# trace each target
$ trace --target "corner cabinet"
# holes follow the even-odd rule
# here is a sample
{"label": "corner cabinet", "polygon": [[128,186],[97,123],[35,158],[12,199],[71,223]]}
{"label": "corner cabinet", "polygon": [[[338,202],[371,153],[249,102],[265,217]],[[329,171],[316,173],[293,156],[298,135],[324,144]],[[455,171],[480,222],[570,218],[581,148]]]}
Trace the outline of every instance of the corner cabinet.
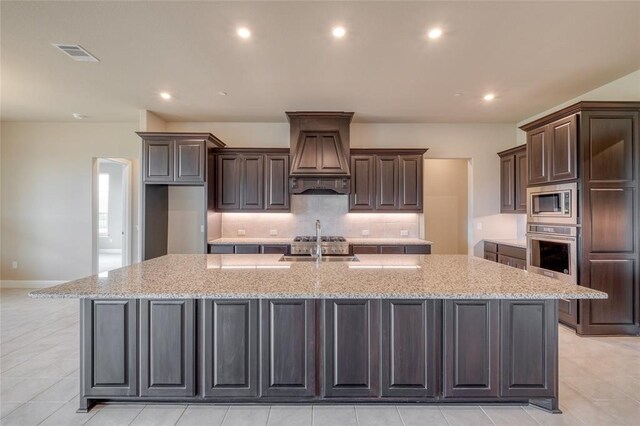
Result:
{"label": "corner cabinet", "polygon": [[527,164],[527,149],[526,145],[523,145],[498,153],[500,160],[500,208],[501,213],[515,213],[522,214],[526,213]]}
{"label": "corner cabinet", "polygon": [[528,181],[528,185],[536,185],[573,180],[578,178],[577,165],[578,117],[576,113],[545,125],[527,130]]}
{"label": "corner cabinet", "polygon": [[289,149],[266,149],[262,150],[250,149],[223,149],[215,151],[216,163],[216,202],[215,207],[217,211],[244,212],[269,211],[290,211],[290,198],[288,188],[289,164]]}
{"label": "corner cabinet", "polygon": [[423,212],[423,156],[426,150],[354,149],[351,153],[351,192],[349,196],[349,211],[358,212]]}

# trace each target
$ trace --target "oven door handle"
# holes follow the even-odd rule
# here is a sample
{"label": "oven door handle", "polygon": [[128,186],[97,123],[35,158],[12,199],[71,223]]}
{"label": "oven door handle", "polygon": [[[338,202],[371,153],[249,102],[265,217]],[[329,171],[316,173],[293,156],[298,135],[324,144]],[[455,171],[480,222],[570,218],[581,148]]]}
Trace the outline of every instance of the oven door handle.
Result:
{"label": "oven door handle", "polygon": [[527,238],[549,241],[575,242],[577,241],[577,237],[573,237],[555,236],[550,234],[538,233],[526,233]]}

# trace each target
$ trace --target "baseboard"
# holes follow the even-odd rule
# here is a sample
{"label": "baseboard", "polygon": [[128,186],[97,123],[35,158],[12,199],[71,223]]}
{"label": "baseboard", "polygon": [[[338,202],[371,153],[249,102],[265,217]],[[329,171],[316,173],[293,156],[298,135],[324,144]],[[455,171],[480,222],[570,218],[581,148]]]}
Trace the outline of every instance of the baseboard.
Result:
{"label": "baseboard", "polygon": [[69,281],[51,280],[0,280],[0,288],[7,289],[26,289],[41,288],[45,288],[64,283]]}
{"label": "baseboard", "polygon": [[99,253],[110,254],[122,254],[122,249],[99,249]]}

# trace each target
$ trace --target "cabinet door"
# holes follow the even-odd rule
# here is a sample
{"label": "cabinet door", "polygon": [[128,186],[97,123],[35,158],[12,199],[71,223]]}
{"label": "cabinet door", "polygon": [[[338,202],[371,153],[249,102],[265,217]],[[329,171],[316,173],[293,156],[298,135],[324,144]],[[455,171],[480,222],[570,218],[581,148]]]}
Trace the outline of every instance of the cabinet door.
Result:
{"label": "cabinet door", "polygon": [[292,167],[292,175],[304,174],[327,175],[337,175],[349,173],[349,165],[345,157],[345,152],[343,151],[340,136],[338,131],[326,131],[322,132],[302,131],[299,137],[296,148],[297,153],[294,157]]}
{"label": "cabinet door", "polygon": [[237,254],[259,254],[260,252],[260,245],[254,244],[237,244],[239,245],[235,245],[235,248],[234,253]]}
{"label": "cabinet door", "polygon": [[513,213],[515,210],[515,155],[506,155],[500,158],[500,195],[501,205],[500,207],[501,213]]}
{"label": "cabinet door", "polygon": [[201,320],[202,346],[203,350],[200,370],[204,376],[202,382],[204,396],[219,397],[254,397],[258,395],[258,300],[238,300],[201,300],[202,311]]}
{"label": "cabinet door", "polygon": [[351,211],[373,211],[375,208],[375,182],[374,178],[375,156],[371,155],[351,155],[351,192],[349,196],[349,207]]}
{"label": "cabinet door", "polygon": [[526,192],[527,186],[527,157],[526,148],[515,154],[515,212],[526,214],[527,198]]}
{"label": "cabinet door", "polygon": [[376,168],[375,172],[376,192],[376,209],[383,210],[393,210],[397,209],[398,203],[398,156],[393,155],[391,156],[376,156]]}
{"label": "cabinet door", "polygon": [[206,148],[205,142],[201,140],[177,140],[175,143],[175,151],[174,155],[175,161],[175,182],[204,183],[205,168]]}
{"label": "cabinet door", "polygon": [[379,365],[379,312],[380,300],[351,300],[323,300],[324,312],[324,372],[323,395],[327,397],[374,397],[378,395]]}
{"label": "cabinet door", "polygon": [[156,182],[160,183],[171,182],[174,180],[174,141],[170,140],[147,140],[143,141],[144,151],[143,165],[144,171],[144,182]]}
{"label": "cabinet door", "polygon": [[549,182],[548,169],[549,156],[548,149],[548,126],[544,126],[537,129],[527,132],[527,152],[528,174],[528,184],[537,184]]}
{"label": "cabinet door", "polygon": [[277,299],[261,301],[262,335],[262,396],[287,396],[310,397],[315,395],[316,388],[315,353],[315,300],[296,300]]}
{"label": "cabinet door", "polygon": [[378,254],[380,248],[376,245],[353,245],[352,248],[352,253],[355,254]]}
{"label": "cabinet door", "polygon": [[408,254],[431,254],[431,245],[406,245],[405,248],[405,253]]}
{"label": "cabinet door", "polygon": [[195,313],[193,300],[168,300],[140,300],[140,368],[141,375],[140,396],[177,397],[195,396]]}
{"label": "cabinet door", "polygon": [[497,255],[496,253],[488,252],[485,251],[484,254],[484,259],[489,260],[495,262],[497,262]]}
{"label": "cabinet door", "polygon": [[511,266],[515,266],[513,265],[513,261],[514,259],[509,256],[504,255],[500,254],[499,256],[498,254],[498,262],[504,265]]}
{"label": "cabinet door", "polygon": [[405,249],[404,245],[381,245],[380,244],[379,249],[380,254],[403,254],[405,253]]}
{"label": "cabinet door", "polygon": [[398,209],[409,211],[422,212],[423,208],[423,190],[422,167],[423,161],[422,156],[418,155],[403,156],[401,155],[398,160],[399,164],[399,180]]}
{"label": "cabinet door", "polygon": [[558,299],[558,309],[559,321],[564,324],[572,328],[576,328],[578,321],[578,301],[576,300]]}
{"label": "cabinet door", "polygon": [[550,152],[549,177],[549,181],[552,182],[575,179],[577,178],[577,116],[574,115],[557,121],[549,125],[549,148]]}
{"label": "cabinet door", "polygon": [[555,392],[557,372],[557,302],[553,300],[501,300],[501,316],[502,320],[501,329],[501,397],[549,397],[554,396]]}
{"label": "cabinet door", "polygon": [[233,244],[210,244],[209,247],[209,253],[212,254],[233,254],[235,250],[234,251],[235,247]]}
{"label": "cabinet door", "polygon": [[216,209],[221,211],[228,210],[240,210],[240,170],[241,156],[234,154],[217,154],[216,181]]}
{"label": "cabinet door", "polygon": [[513,257],[511,266],[512,266],[518,269],[526,270],[526,260],[515,258],[514,259]]}
{"label": "cabinet door", "polygon": [[494,397],[498,395],[499,328],[500,308],[498,300],[444,300],[444,397]]}
{"label": "cabinet door", "polygon": [[81,303],[81,329],[82,337],[81,360],[81,396],[136,396],[138,391],[137,386],[137,305],[137,300],[105,300],[83,299]]}
{"label": "cabinet door", "polygon": [[288,254],[289,252],[289,245],[262,245],[261,248],[260,252],[263,254]]}
{"label": "cabinet door", "polygon": [[241,168],[241,187],[240,206],[241,210],[262,210],[264,207],[264,155],[244,155],[242,159]]}
{"label": "cabinet door", "polygon": [[437,326],[434,300],[382,300],[382,372],[381,395],[389,397],[419,397],[434,396],[436,392],[437,356],[438,352],[435,347]]}
{"label": "cabinet door", "polygon": [[266,210],[275,210],[290,211],[290,197],[288,189],[289,159],[288,155],[282,155],[268,154],[265,156],[266,170],[265,206]]}

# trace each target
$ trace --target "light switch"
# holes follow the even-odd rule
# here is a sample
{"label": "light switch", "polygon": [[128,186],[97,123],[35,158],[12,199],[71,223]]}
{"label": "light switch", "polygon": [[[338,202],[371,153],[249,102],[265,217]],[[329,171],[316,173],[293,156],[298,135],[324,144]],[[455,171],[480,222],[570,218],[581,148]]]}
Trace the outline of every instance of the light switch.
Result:
{"label": "light switch", "polygon": [[482,222],[477,222],[476,227],[477,230],[482,230],[483,227]]}
{"label": "light switch", "polygon": [[17,269],[18,267],[18,261],[14,261],[16,260],[12,261],[12,269]]}

